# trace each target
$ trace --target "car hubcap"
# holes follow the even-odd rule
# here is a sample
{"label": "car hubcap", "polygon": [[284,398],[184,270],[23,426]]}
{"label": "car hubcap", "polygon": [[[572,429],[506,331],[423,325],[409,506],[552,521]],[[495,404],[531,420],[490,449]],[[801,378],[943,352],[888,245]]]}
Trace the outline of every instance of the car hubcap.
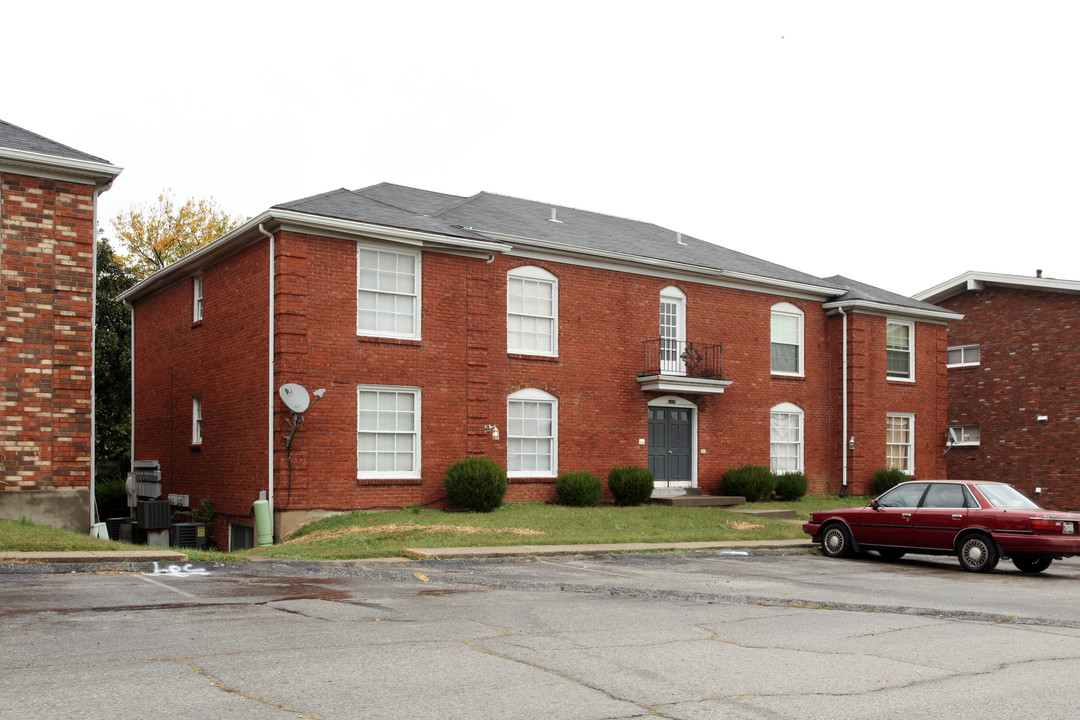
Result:
{"label": "car hubcap", "polygon": [[974,544],[968,547],[967,555],[970,562],[975,565],[980,564],[983,558],[984,552],[981,546]]}
{"label": "car hubcap", "polygon": [[834,552],[838,551],[843,546],[843,540],[839,532],[832,532],[827,538],[827,544],[830,550]]}

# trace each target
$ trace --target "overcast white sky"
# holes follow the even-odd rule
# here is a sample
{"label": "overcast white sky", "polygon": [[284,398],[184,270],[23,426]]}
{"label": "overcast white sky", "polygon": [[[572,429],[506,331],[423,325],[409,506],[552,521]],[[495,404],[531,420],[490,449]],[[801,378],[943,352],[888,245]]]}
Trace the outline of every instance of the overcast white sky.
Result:
{"label": "overcast white sky", "polygon": [[839,274],[910,295],[970,270],[1080,279],[1080,3],[1070,2],[815,2],[588,2],[469,2],[80,2],[6,3],[0,17],[3,26],[0,118],[126,168],[99,205],[102,224],[121,210],[152,201],[168,187],[180,198],[212,196],[229,213],[252,216],[274,204],[341,187],[355,188],[386,181],[466,196],[482,190],[643,220],[823,277]]}

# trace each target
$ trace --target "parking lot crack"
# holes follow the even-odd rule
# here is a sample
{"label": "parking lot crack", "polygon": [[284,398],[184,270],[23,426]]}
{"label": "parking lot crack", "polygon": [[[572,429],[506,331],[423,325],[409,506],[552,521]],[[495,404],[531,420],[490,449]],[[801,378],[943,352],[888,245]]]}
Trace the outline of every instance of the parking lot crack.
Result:
{"label": "parking lot crack", "polygon": [[192,662],[178,661],[172,661],[190,668],[196,673],[210,681],[216,688],[225,693],[244,698],[291,714],[295,714],[297,718],[301,718],[305,720],[323,720],[318,716],[288,707],[280,703],[269,700],[229,687],[220,679],[214,676],[201,667]]}

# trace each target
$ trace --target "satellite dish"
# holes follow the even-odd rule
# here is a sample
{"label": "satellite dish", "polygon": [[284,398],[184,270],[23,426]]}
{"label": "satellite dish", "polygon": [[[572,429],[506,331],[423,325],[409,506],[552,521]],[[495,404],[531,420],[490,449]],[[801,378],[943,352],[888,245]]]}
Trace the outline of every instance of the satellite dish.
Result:
{"label": "satellite dish", "polygon": [[279,388],[279,395],[290,410],[297,414],[303,414],[308,408],[310,404],[310,397],[305,388],[298,384],[292,383],[286,383]]}

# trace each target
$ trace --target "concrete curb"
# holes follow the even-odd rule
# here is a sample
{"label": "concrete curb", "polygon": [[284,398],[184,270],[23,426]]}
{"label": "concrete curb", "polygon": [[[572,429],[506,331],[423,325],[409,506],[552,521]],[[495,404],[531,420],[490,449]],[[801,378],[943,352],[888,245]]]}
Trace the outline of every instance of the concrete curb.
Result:
{"label": "concrete curb", "polygon": [[679,551],[775,549],[809,549],[816,546],[810,539],[800,540],[781,540],[656,543],[638,543],[587,545],[527,545],[480,547],[412,548],[403,550],[404,557],[419,560],[467,558],[533,556],[589,555]]}
{"label": "concrete curb", "polygon": [[127,562],[143,562],[160,561],[171,562],[188,561],[188,555],[174,551],[166,551],[148,550],[146,551],[71,551],[51,552],[47,551],[37,552],[0,552],[0,562],[8,563],[13,562],[81,563]]}

